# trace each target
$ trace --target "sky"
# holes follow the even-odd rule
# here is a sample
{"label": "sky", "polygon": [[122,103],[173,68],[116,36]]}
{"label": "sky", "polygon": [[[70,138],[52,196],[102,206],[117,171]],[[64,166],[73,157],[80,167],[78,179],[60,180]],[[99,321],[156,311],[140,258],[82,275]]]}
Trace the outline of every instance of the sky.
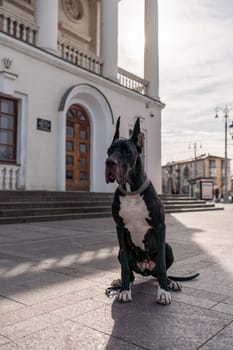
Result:
{"label": "sky", "polygon": [[[224,157],[225,146],[224,141],[224,125],[225,119],[220,111],[218,119],[214,118],[216,107],[233,107],[233,11],[232,0],[158,0],[159,16],[159,77],[160,95],[161,101],[167,105],[162,111],[162,164],[172,161],[188,159],[194,157],[194,143],[197,143],[197,156],[204,153]],[[144,33],[144,0],[120,0],[119,5],[119,46],[118,65],[123,68],[143,78]],[[233,141],[228,134],[228,157],[233,159]],[[228,121],[230,125],[233,118],[233,111],[229,113]]]}

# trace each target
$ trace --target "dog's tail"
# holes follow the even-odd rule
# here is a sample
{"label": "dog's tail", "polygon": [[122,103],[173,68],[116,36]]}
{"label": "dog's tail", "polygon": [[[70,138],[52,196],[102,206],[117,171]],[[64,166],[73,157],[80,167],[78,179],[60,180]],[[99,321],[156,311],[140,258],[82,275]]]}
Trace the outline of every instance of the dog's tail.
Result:
{"label": "dog's tail", "polygon": [[194,279],[200,275],[201,274],[197,273],[192,275],[182,277],[176,276],[168,276],[168,278],[174,281],[182,282],[189,281]]}

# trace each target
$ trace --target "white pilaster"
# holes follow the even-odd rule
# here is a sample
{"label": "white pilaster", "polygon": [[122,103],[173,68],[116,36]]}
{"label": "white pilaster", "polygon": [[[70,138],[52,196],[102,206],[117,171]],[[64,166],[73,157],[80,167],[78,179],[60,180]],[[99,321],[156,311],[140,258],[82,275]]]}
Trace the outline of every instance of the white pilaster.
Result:
{"label": "white pilaster", "polygon": [[57,52],[57,46],[58,24],[58,0],[35,0],[35,17],[36,23],[39,27],[38,31],[36,35],[36,44],[37,46],[55,53]]}
{"label": "white pilaster", "polygon": [[118,0],[102,0],[101,3],[101,56],[104,62],[102,71],[103,75],[108,78],[113,80],[117,80],[117,75],[118,69],[117,65],[118,57]]}
{"label": "white pilaster", "polygon": [[159,98],[159,70],[158,39],[158,9],[157,0],[145,0],[145,38],[144,61],[144,78],[149,81],[149,85],[147,89],[147,95],[154,98]]}

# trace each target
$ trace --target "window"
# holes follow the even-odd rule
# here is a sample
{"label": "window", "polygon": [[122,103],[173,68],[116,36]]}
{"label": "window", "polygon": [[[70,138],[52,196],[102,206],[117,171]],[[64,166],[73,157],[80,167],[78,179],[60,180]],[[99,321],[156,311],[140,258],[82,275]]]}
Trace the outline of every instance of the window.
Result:
{"label": "window", "polygon": [[17,131],[17,101],[12,99],[5,98],[0,96],[0,162],[5,162],[16,163],[16,153]]}
{"label": "window", "polygon": [[212,159],[210,159],[209,162],[209,176],[213,178],[217,177],[216,176],[216,160]]}

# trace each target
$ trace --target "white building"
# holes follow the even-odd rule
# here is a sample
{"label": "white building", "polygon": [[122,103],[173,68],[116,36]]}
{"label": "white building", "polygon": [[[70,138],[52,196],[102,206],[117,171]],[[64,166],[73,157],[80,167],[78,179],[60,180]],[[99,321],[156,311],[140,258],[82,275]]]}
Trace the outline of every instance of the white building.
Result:
{"label": "white building", "polygon": [[0,189],[51,190],[55,191],[78,190],[101,192],[109,192],[113,190],[112,185],[105,185],[104,166],[107,148],[111,141],[116,120],[121,114],[121,136],[127,137],[132,128],[137,116],[141,117],[143,131],[145,135],[145,164],[147,173],[160,193],[161,191],[161,110],[164,106],[159,97],[158,84],[158,31],[157,0],[145,0],[145,36],[146,40],[144,56],[145,66],[143,79],[119,68],[117,64],[118,50],[117,46],[118,26],[118,0],[1,0],[0,5]]}

